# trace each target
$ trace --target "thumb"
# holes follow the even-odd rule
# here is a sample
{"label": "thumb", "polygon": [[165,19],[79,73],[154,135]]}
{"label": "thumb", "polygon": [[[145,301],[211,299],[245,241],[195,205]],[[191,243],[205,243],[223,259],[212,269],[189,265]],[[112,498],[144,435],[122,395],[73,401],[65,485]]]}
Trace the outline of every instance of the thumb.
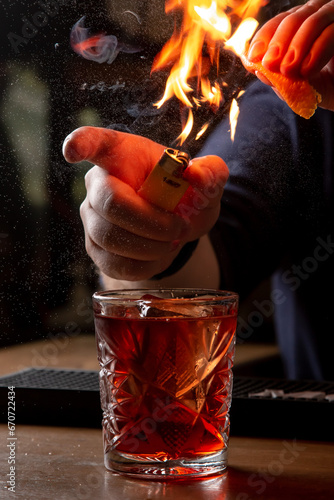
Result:
{"label": "thumb", "polygon": [[76,163],[85,160],[95,164],[99,164],[100,167],[108,169],[108,160],[110,160],[110,155],[112,151],[120,141],[122,137],[121,133],[111,130],[97,127],[85,126],[77,129],[68,135],[64,141],[62,151],[65,158],[69,163]]}
{"label": "thumb", "polygon": [[70,163],[76,163],[85,160],[90,162],[102,168],[126,183],[137,189],[151,170],[163,151],[164,147],[144,137],[104,128],[86,126],[77,129],[67,136],[63,144],[63,154],[66,160]]}

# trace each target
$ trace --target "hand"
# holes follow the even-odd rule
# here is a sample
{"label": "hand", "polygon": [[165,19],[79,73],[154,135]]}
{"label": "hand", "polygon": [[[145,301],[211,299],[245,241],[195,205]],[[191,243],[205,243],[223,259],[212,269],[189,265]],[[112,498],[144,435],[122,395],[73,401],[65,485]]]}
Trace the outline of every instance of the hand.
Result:
{"label": "hand", "polygon": [[[319,106],[327,109],[334,110],[334,2],[326,0],[311,0],[304,5],[295,7],[286,12],[280,14],[269,21],[257,32],[252,41],[248,53],[248,59],[252,62],[262,61],[263,66],[269,70],[276,72],[280,72],[287,77],[307,79],[322,96],[322,101]],[[259,73],[258,78],[267,83],[267,79]]]}
{"label": "hand", "polygon": [[172,262],[185,243],[196,239],[207,233],[217,220],[220,208],[220,200],[228,175],[227,167],[219,157],[209,156],[192,160],[183,177],[191,184],[174,213],[170,213],[151,204],[136,193],[162,154],[164,147],[145,138],[107,129],[88,127],[82,127],[71,133],[64,142],[63,152],[66,160],[71,163],[86,160],[96,164],[86,175],[87,196],[81,206],[80,212],[84,227],[87,252],[102,272],[109,277],[132,281],[147,279],[167,268]]}

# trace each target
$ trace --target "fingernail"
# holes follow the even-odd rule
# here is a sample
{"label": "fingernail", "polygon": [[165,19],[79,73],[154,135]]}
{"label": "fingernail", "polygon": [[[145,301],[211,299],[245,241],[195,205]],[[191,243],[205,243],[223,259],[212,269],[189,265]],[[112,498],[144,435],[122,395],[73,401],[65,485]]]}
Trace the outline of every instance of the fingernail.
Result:
{"label": "fingernail", "polygon": [[275,45],[270,45],[263,58],[262,62],[265,63],[269,63],[273,62],[278,59],[280,55],[281,49],[279,45],[273,44]]}
{"label": "fingernail", "polygon": [[290,48],[292,49],[289,49],[284,58],[282,62],[282,67],[286,67],[291,65],[294,61],[296,56],[296,53],[294,48]]}
{"label": "fingernail", "polygon": [[79,162],[83,160],[88,157],[92,148],[90,141],[84,141],[86,142],[75,140],[71,133],[65,140],[63,144],[63,154],[68,162],[73,163]]}
{"label": "fingernail", "polygon": [[71,142],[71,138],[69,137],[64,141],[63,146],[63,154],[66,160],[71,163],[75,163],[81,160],[81,158],[76,146]]}
{"label": "fingernail", "polygon": [[263,83],[267,85],[272,86],[272,84],[260,71],[256,71],[255,74],[259,80]]}
{"label": "fingernail", "polygon": [[65,157],[65,156],[67,152],[68,147],[68,143],[70,139],[70,135],[68,135],[65,139],[62,146],[62,153],[64,157]]}
{"label": "fingernail", "polygon": [[284,101],[284,99],[279,91],[274,87],[272,87],[274,92],[275,92],[278,97],[283,101]]}
{"label": "fingernail", "polygon": [[249,61],[253,62],[257,62],[261,60],[265,52],[265,45],[263,41],[256,41],[253,45],[252,44],[248,53],[248,57]]}
{"label": "fingernail", "polygon": [[306,72],[308,68],[308,66],[312,58],[312,53],[309,53],[304,60],[301,67],[301,72],[303,75],[305,71]]}

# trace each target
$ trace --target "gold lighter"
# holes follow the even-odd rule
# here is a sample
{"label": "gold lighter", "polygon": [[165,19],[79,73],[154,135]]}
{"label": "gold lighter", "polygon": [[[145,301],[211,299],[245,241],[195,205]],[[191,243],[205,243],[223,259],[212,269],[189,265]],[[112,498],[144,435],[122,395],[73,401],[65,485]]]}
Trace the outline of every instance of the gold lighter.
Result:
{"label": "gold lighter", "polygon": [[171,148],[166,148],[160,159],[142,185],[138,192],[138,194],[153,204],[171,212],[173,211],[188,188],[189,183],[182,178],[183,174],[189,163],[190,157],[187,153]]}

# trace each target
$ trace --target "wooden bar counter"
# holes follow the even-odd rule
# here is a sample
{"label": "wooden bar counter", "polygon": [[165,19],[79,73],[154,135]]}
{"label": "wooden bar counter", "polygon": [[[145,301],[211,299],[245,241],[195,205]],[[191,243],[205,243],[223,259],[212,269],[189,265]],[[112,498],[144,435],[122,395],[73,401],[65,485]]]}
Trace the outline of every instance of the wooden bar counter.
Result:
{"label": "wooden bar counter", "polygon": [[0,498],[18,498],[24,500],[101,500],[151,500],[155,499],[188,500],[248,500],[252,499],[275,500],[329,500],[334,498],[334,444],[302,441],[232,437],[230,441],[229,466],[225,474],[209,479],[184,482],[178,481],[161,482],[127,478],[105,470],[103,462],[101,431],[97,429],[49,427],[39,426],[18,426],[16,433],[15,494],[5,489],[9,471],[7,443],[8,431],[7,425],[0,425],[1,442],[0,459],[1,467]]}
{"label": "wooden bar counter", "polygon": [[[334,500],[334,443],[283,439],[261,438],[233,435],[230,440],[228,469],[221,476],[203,480],[183,481],[174,480],[168,482],[134,479],[111,473],[104,468],[101,429],[39,426],[18,424],[15,430],[15,441],[9,434],[8,424],[0,424],[0,499],[15,498],[25,500],[156,500],[164,499],[185,500]],[[33,365],[37,360],[39,368],[44,358],[44,366],[83,369],[97,369],[96,355],[93,336],[84,336],[79,339],[72,339],[67,345],[48,341],[0,349],[0,365],[2,375]],[[255,354],[237,349],[237,362],[251,359]],[[7,489],[10,479],[14,480],[15,492]],[[11,469],[10,458],[14,458],[15,470]],[[311,426],[313,415],[308,415]],[[269,355],[274,354],[269,347]]]}

